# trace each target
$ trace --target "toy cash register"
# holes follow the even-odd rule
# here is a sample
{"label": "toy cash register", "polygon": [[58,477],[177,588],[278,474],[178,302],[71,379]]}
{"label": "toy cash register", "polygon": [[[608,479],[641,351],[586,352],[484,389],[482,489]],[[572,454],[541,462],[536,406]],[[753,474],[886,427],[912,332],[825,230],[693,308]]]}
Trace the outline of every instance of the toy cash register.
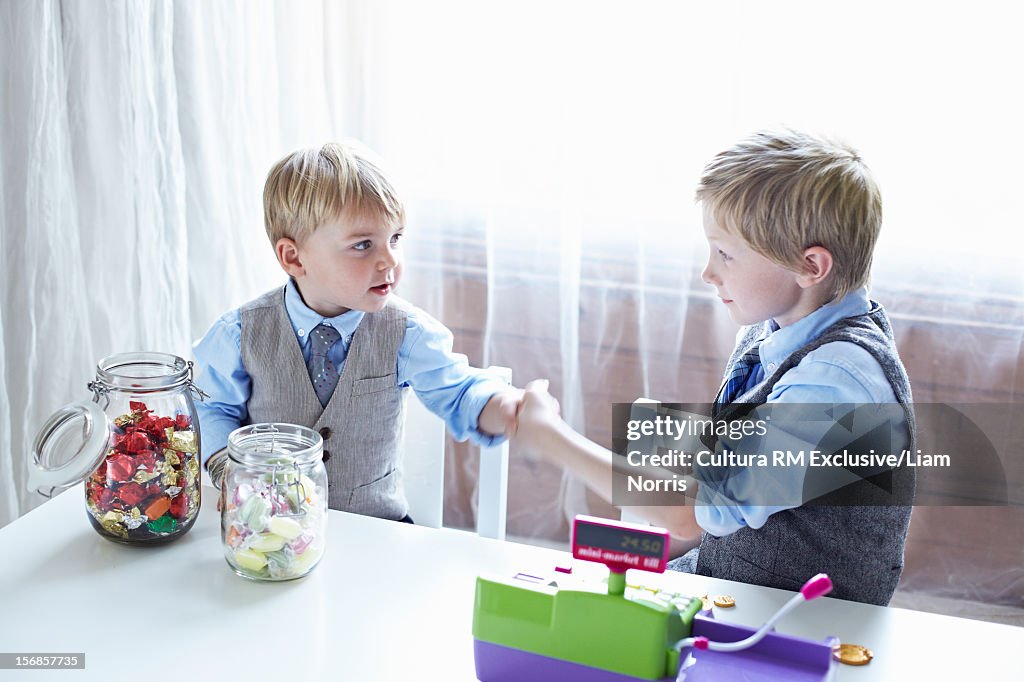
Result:
{"label": "toy cash register", "polygon": [[580,579],[568,569],[557,569],[547,576],[518,574],[509,578],[477,578],[473,630],[477,678],[486,682],[540,680],[620,682],[640,680],[685,680],[692,682],[732,680],[780,680],[818,682],[832,678],[834,637],[818,642],[779,634],[770,630],[775,622],[798,604],[831,591],[828,576],[818,575],[759,629],[721,623],[704,610],[700,599],[658,589],[626,586],[626,570],[632,568],[661,574],[668,561],[669,536],[666,530],[578,515],[574,523],[572,541],[573,558],[605,564],[610,570],[607,583]]}

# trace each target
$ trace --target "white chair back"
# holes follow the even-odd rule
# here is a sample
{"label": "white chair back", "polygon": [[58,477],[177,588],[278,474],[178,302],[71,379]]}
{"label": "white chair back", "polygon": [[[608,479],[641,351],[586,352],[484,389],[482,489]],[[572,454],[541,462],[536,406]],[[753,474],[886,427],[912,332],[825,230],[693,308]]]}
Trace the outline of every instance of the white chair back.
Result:
{"label": "white chair back", "polygon": [[[428,410],[413,394],[407,397],[403,447],[403,478],[411,516],[417,525],[438,528],[443,526],[445,444],[445,426],[443,421]],[[480,472],[478,486],[477,533],[484,537],[504,539],[507,519],[508,443],[496,447],[480,447]],[[489,371],[511,382],[511,369],[502,367],[490,367]]]}

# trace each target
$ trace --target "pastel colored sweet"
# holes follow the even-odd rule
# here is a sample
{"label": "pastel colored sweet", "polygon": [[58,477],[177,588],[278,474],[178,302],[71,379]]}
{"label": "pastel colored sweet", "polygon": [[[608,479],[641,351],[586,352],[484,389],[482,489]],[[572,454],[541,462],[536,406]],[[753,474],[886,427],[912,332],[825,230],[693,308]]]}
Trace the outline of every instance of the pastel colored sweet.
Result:
{"label": "pastel colored sweet", "polygon": [[250,549],[260,552],[271,552],[279,550],[283,548],[285,544],[285,538],[272,533],[259,533],[251,538],[247,544]]}
{"label": "pastel colored sweet", "polygon": [[238,510],[238,517],[241,522],[254,532],[261,532],[266,528],[270,518],[270,505],[265,499],[258,495],[252,495],[247,499]]}
{"label": "pastel colored sweet", "polygon": [[306,551],[306,550],[316,537],[312,534],[307,532],[302,535],[298,538],[289,543],[289,547],[295,554],[300,554]]}
{"label": "pastel colored sweet", "polygon": [[267,564],[267,560],[263,553],[249,549],[244,549],[234,552],[235,563],[241,568],[248,571],[259,572]]}
{"label": "pastel colored sweet", "polygon": [[283,549],[267,554],[269,572],[271,577],[275,579],[289,579],[301,576],[301,571],[297,570],[295,566],[295,555],[286,549]]}
{"label": "pastel colored sweet", "polygon": [[292,573],[295,575],[301,575],[309,571],[316,562],[320,559],[322,552],[322,547],[314,546],[300,555],[297,555],[292,566]]}
{"label": "pastel colored sweet", "polygon": [[303,530],[301,525],[293,519],[279,516],[275,516],[270,519],[267,529],[272,533],[283,538],[288,542],[302,534]]}
{"label": "pastel colored sweet", "polygon": [[247,483],[243,483],[236,488],[233,497],[233,501],[236,506],[240,506],[253,494],[254,490],[252,486]]}
{"label": "pastel colored sweet", "polygon": [[[237,481],[230,498],[240,502],[237,508],[224,511],[224,520],[230,530],[224,537],[229,553],[228,557],[239,572],[254,578],[277,580],[287,580],[300,577],[309,572],[322,556],[324,543],[323,530],[327,519],[313,480],[307,476],[281,471],[272,476],[276,485],[268,485],[263,476],[250,484]],[[299,483],[285,487],[287,481]]]}
{"label": "pastel colored sweet", "polygon": [[285,570],[290,566],[293,561],[294,555],[285,548],[265,553],[268,561],[268,565],[272,569]]}

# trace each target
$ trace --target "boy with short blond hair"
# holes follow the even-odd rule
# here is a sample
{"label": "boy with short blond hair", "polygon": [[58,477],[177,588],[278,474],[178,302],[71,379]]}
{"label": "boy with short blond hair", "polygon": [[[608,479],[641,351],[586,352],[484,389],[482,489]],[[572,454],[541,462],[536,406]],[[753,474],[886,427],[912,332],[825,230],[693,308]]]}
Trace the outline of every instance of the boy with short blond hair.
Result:
{"label": "boy with short blond hair", "polygon": [[[866,294],[872,255],[881,224],[881,195],[865,164],[851,147],[792,130],[761,131],[715,157],[706,167],[697,190],[711,253],[701,278],[713,287],[741,329],[712,412],[715,421],[730,422],[783,406],[897,406],[890,451],[913,450],[916,438],[910,383],[897,351],[886,312]],[[781,475],[752,467],[713,468],[697,468],[696,506],[645,507],[644,514],[682,538],[701,534],[701,545],[670,565],[677,570],[792,590],[820,571],[830,574],[836,587],[834,597],[887,605],[900,578],[914,486],[912,468],[885,472],[885,485],[865,475],[839,489],[825,487],[808,496],[812,475],[803,470]],[[615,455],[581,437],[557,418],[556,404],[538,385],[530,384],[520,410],[517,439],[575,471],[609,500]],[[772,430],[813,446],[835,436],[829,421],[796,420]],[[710,445],[718,450],[731,445],[711,439]],[[779,498],[768,500],[767,488]]]}
{"label": "boy with short blond hair", "polygon": [[315,428],[323,438],[331,508],[396,520],[410,521],[402,483],[400,446],[406,388],[412,388],[428,408],[444,420],[454,437],[489,445],[499,441],[511,427],[521,393],[483,370],[470,368],[464,356],[452,352],[452,334],[434,318],[392,294],[402,275],[405,211],[393,187],[365,150],[353,144],[329,144],[288,154],[270,169],[264,191],[265,228],[288,283],[220,317],[194,348],[201,374],[198,383],[210,398],[198,406],[204,453],[214,453],[207,466],[214,473],[222,460],[228,434],[243,423],[286,422]]}
{"label": "boy with short blond hair", "polygon": [[786,129],[759,133],[720,153],[705,167],[695,198],[711,211],[717,223],[742,240],[755,252],[794,272],[804,269],[804,249],[815,246],[825,247],[833,258],[829,286],[822,291],[831,299],[840,300],[848,293],[868,284],[874,249],[881,227],[882,205],[880,192],[865,164],[854,149],[839,143]]}

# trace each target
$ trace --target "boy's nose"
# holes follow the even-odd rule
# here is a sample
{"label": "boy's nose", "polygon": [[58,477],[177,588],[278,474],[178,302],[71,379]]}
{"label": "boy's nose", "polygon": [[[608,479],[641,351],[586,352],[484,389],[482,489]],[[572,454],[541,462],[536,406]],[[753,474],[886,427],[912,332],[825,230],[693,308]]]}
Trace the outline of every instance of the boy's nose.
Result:
{"label": "boy's nose", "polygon": [[705,283],[710,285],[714,285],[718,284],[718,278],[714,274],[711,267],[711,263],[709,259],[701,273],[701,278]]}
{"label": "boy's nose", "polygon": [[387,270],[392,269],[397,265],[398,261],[396,253],[392,249],[388,248],[384,250],[384,251],[378,266],[378,270]]}

